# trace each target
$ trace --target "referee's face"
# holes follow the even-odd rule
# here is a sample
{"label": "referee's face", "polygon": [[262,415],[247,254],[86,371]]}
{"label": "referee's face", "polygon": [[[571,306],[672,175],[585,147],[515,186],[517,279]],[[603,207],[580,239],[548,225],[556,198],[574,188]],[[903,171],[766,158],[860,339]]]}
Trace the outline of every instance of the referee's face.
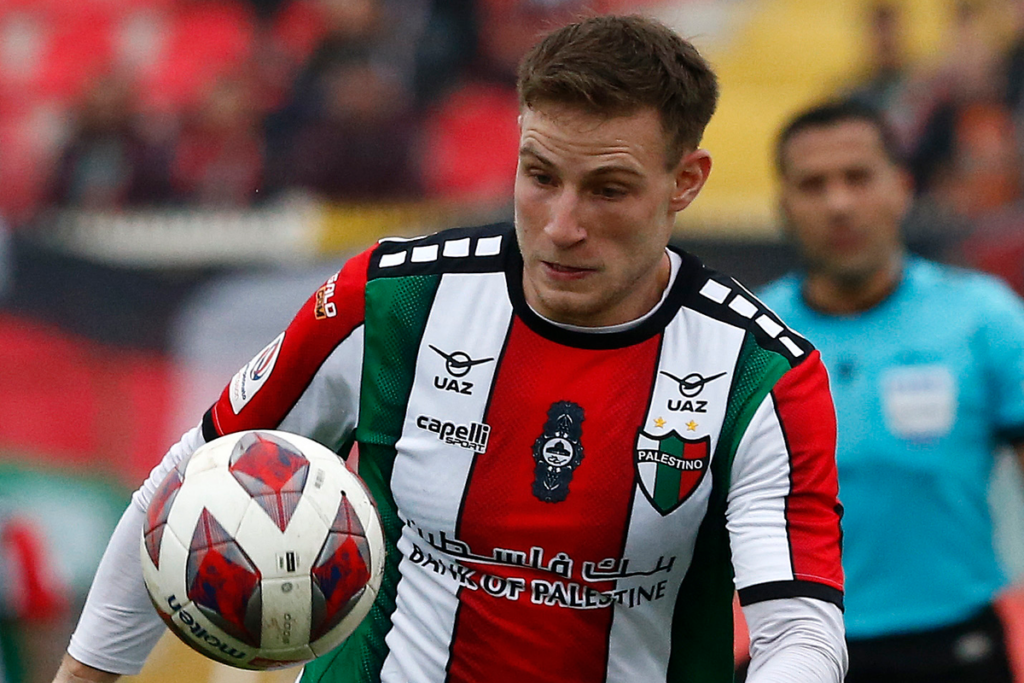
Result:
{"label": "referee's face", "polygon": [[631,115],[608,117],[561,105],[544,105],[525,109],[521,116],[520,154],[515,187],[516,234],[524,262],[523,286],[526,299],[537,312],[554,321],[583,326],[607,326],[631,321],[650,311],[658,301],[669,279],[670,267],[665,250],[673,229],[676,214],[697,196],[710,170],[710,156],[703,150],[690,151],[671,167],[667,161],[667,139],[656,110],[645,109]]}
{"label": "referee's face", "polygon": [[781,206],[788,231],[797,244],[806,263],[809,275],[849,288],[866,285],[876,279],[888,277],[902,253],[901,223],[911,199],[911,184],[908,176],[891,160],[884,147],[880,133],[872,122],[854,119],[805,129],[793,135],[782,151]]}

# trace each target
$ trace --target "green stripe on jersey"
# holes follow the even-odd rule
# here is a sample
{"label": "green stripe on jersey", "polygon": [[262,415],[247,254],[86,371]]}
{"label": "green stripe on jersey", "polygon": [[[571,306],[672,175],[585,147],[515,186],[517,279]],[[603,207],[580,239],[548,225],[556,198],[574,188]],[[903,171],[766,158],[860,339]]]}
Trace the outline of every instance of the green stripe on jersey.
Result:
{"label": "green stripe on jersey", "polygon": [[672,646],[667,679],[672,683],[732,683],[734,668],[732,602],[734,593],[733,572],[725,515],[731,468],[738,446],[757,408],[782,376],[791,366],[783,356],[759,346],[748,332],[739,355],[723,424],[711,468],[713,487],[706,514],[697,538],[691,565],[680,589],[672,625]]}
{"label": "green stripe on jersey", "polygon": [[756,410],[781,377],[791,368],[790,362],[781,354],[764,349],[757,344],[753,336],[748,333],[746,337],[738,359],[737,370],[727,408],[720,439],[716,451],[716,461],[721,453],[726,455],[730,466],[739,444]]}
{"label": "green stripe on jersey", "polygon": [[[656,472],[654,486],[654,501],[660,510],[672,510],[680,501],[679,489],[683,471],[674,467],[659,466]],[[685,449],[683,440],[676,438],[662,440],[659,446],[660,450],[666,454],[681,458]]]}
{"label": "green stripe on jersey", "polygon": [[429,275],[374,279],[366,284],[365,345],[357,438],[358,442],[393,446],[400,435],[414,376],[417,351],[440,279],[440,275]]}
{"label": "green stripe on jersey", "polygon": [[379,683],[381,669],[389,651],[384,639],[392,626],[391,618],[396,607],[400,555],[396,544],[403,528],[389,486],[396,454],[395,446],[403,427],[405,412],[412,386],[418,349],[440,279],[439,275],[373,279],[367,284],[364,356],[359,420],[356,435],[359,446],[359,473],[376,503],[381,516],[387,560],[379,594],[367,617],[350,637],[335,650],[305,666],[301,683]]}

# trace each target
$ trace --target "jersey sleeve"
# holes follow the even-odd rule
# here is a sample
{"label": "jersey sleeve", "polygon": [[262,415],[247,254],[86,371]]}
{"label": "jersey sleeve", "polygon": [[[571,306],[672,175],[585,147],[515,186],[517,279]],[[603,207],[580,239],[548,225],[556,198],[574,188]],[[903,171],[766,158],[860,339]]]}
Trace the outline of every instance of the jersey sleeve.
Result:
{"label": "jersey sleeve", "polygon": [[246,429],[277,428],[307,436],[337,450],[350,437],[357,419],[362,356],[362,332],[366,275],[371,249],[349,260],[337,275],[331,277],[303,306],[286,330],[255,356],[234,377],[202,421],[173,446],[134,495],[105,551],[68,649],[72,657],[95,668],[119,674],[137,674],[165,627],[150,603],[142,577],[138,542],[149,501],[165,475],[202,445],[219,436]]}
{"label": "jersey sleeve", "polygon": [[835,456],[836,438],[836,418],[825,369],[817,350],[783,374],[757,407],[738,448],[734,462],[728,500],[727,519],[737,587],[742,605],[780,598],[815,597],[842,606],[843,576],[841,564],[841,517]]}
{"label": "jersey sleeve", "polygon": [[980,345],[992,404],[992,417],[997,434],[1005,440],[1015,444],[1024,443],[1024,303],[1007,285],[985,279],[989,285],[987,295],[975,297],[976,301],[986,301],[983,311],[984,317],[980,324]]}
{"label": "jersey sleeve", "polygon": [[280,429],[306,436],[336,450],[349,441],[357,423],[361,374],[367,272],[371,249],[351,259],[307,300],[287,328],[236,373],[203,420],[203,434],[206,440],[247,429]]}

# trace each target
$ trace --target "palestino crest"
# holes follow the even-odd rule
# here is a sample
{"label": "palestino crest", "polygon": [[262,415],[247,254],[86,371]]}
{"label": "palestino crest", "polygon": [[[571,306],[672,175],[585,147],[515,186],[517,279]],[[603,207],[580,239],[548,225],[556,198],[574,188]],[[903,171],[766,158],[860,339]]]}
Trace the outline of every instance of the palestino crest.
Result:
{"label": "palestino crest", "polygon": [[535,480],[532,487],[533,494],[540,500],[546,502],[560,502],[565,500],[569,492],[569,485],[575,470],[583,459],[583,449],[580,441],[584,417],[583,408],[573,402],[559,401],[550,406],[543,433],[536,439],[532,448],[535,465]]}
{"label": "palestino crest", "polygon": [[634,455],[634,459],[639,478],[641,488],[652,505],[663,515],[671,513],[691,496],[705,476],[710,464],[710,436],[695,440],[685,439],[674,430],[660,436],[649,435],[641,428],[638,432]]}

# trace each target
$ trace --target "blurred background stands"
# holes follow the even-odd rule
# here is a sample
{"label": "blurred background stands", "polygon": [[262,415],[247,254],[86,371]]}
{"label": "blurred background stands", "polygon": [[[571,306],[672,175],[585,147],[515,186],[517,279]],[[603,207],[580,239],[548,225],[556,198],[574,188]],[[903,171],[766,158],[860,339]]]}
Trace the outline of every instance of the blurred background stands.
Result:
{"label": "blurred background stands", "polygon": [[[704,139],[716,168],[700,199],[680,216],[678,240],[711,263],[755,286],[789,268],[792,258],[777,230],[771,160],[774,131],[791,112],[825,96],[852,95],[883,105],[895,123],[918,182],[919,206],[906,227],[915,249],[943,259],[983,266],[1024,291],[1024,207],[1021,190],[1024,108],[1024,0],[858,0],[843,3],[791,0],[0,0],[0,499],[19,529],[32,528],[48,571],[53,619],[47,625],[52,653],[31,648],[24,638],[15,680],[47,680],[107,536],[128,495],[181,432],[194,424],[234,373],[287,323],[296,308],[353,252],[385,234],[417,234],[447,225],[509,218],[518,140],[514,65],[539,33],[580,12],[642,11],[659,17],[688,37],[711,59],[722,81],[722,101]],[[141,679],[224,682],[258,678],[212,665],[164,641]],[[1001,544],[1014,571],[1024,566],[1019,541],[1024,522],[1015,470],[1001,467]],[[34,633],[10,601],[0,600],[6,633]],[[0,562],[23,562],[26,555],[7,550]]]}

